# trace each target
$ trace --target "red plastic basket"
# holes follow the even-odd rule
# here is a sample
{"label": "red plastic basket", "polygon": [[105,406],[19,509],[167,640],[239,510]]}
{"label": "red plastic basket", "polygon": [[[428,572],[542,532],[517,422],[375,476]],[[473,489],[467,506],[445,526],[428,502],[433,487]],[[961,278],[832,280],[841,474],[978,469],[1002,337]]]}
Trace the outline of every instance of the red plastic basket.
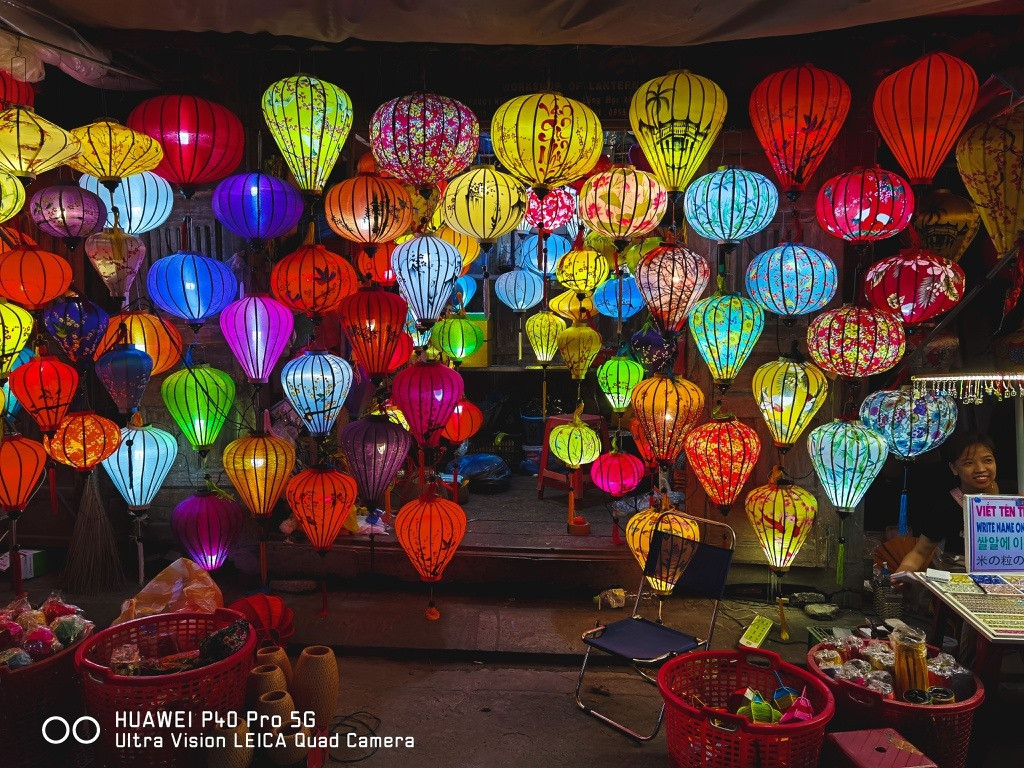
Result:
{"label": "red plastic basket", "polygon": [[[714,651],[690,653],[667,662],[659,672],[658,685],[666,704],[666,732],[670,762],[676,768],[817,768],[826,726],[834,714],[833,698],[827,687],[814,676],[795,666],[783,662],[777,654],[766,651],[742,649],[738,651]],[[776,672],[786,685],[805,692],[816,714],[808,721],[793,724],[755,725],[744,718],[711,708],[725,709],[730,695],[740,689],[751,687],[770,696],[778,686]]]}
{"label": "red plastic basket", "polygon": [[[983,703],[985,695],[982,681],[975,676],[976,691],[973,696],[963,701],[942,705],[917,705],[899,701],[884,699],[880,693],[844,680],[834,680],[821,671],[814,659],[814,654],[823,648],[824,643],[809,649],[807,656],[807,665],[811,673],[828,687],[836,700],[837,716],[843,730],[861,730],[885,727],[892,727],[930,758],[941,768],[962,768],[966,766],[975,710]],[[928,645],[929,656],[935,656],[940,650]]]}
{"label": "red plastic basket", "polygon": [[[240,709],[244,703],[246,679],[252,667],[257,638],[256,631],[251,631],[245,647],[226,659],[193,671],[150,677],[127,677],[113,674],[107,665],[113,650],[125,644],[145,642],[162,633],[174,634],[181,651],[195,650],[206,636],[244,617],[234,611],[219,609],[214,614],[191,613],[170,613],[135,620],[104,630],[80,645],[75,657],[75,665],[81,677],[87,713],[99,722],[101,734],[96,744],[99,765],[105,768],[184,768],[202,764],[204,750],[176,748],[170,738],[172,733],[202,734],[204,727],[200,717],[203,712],[225,713]],[[117,724],[117,715],[122,713],[134,715],[158,710],[165,712],[185,712],[190,722],[184,729],[158,727],[129,727]],[[162,737],[163,744],[157,748],[152,741],[142,746],[132,742],[118,744],[117,736]]]}

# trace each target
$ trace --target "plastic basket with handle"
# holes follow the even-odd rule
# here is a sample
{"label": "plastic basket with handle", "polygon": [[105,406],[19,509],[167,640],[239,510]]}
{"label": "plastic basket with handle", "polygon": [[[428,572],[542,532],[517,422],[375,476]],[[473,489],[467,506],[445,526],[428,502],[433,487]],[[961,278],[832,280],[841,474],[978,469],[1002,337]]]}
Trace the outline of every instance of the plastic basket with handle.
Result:
{"label": "plastic basket with handle", "polygon": [[[835,680],[826,675],[814,660],[814,655],[825,646],[820,643],[809,650],[807,656],[808,669],[830,689],[836,702],[837,716],[843,730],[855,730],[892,727],[930,758],[941,768],[962,768],[966,766],[975,710],[983,703],[985,695],[983,683],[975,676],[975,693],[963,701],[939,705],[921,705],[886,699],[880,693],[844,680]],[[933,646],[928,646],[929,657],[934,656],[940,651]]]}
{"label": "plastic basket with handle", "polygon": [[[195,650],[204,638],[242,618],[242,614],[226,609],[219,609],[212,614],[192,613],[168,613],[135,620],[102,631],[80,645],[75,657],[75,666],[81,678],[87,713],[99,722],[100,737],[96,744],[100,764],[106,768],[185,768],[200,765],[204,757],[203,750],[177,748],[171,740],[172,732],[195,736],[204,733],[201,712],[224,714],[241,708],[244,702],[247,675],[252,667],[257,638],[256,631],[251,631],[244,647],[224,660],[191,671],[150,677],[115,675],[107,665],[113,650],[127,644],[145,645],[161,634],[173,634],[181,651]],[[187,727],[181,729],[156,726],[126,727],[117,723],[118,714],[142,715],[156,711],[185,713]],[[160,736],[163,743],[158,748],[153,741],[141,746],[137,740],[118,743],[118,735],[144,738]]]}
{"label": "plastic basket with handle", "polygon": [[[834,713],[833,697],[828,688],[816,677],[797,667],[783,662],[778,655],[767,651],[742,649],[738,651],[711,651],[690,653],[667,662],[658,673],[658,685],[666,704],[666,733],[670,762],[676,768],[782,768],[817,768],[826,728]],[[791,724],[759,725],[726,711],[728,699],[735,691],[750,687],[770,697],[778,686],[776,672],[785,685],[806,693],[815,713],[809,721]]]}

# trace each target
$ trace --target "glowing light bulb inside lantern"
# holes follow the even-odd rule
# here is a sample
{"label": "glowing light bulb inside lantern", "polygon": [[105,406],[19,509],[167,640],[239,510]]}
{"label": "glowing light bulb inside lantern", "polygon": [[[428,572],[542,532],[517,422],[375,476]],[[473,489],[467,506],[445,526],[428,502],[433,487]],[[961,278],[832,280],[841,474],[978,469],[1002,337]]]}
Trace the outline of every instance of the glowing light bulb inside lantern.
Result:
{"label": "glowing light bulb inside lantern", "polygon": [[178,131],[178,140],[181,145],[186,146],[190,145],[192,142],[192,134],[186,131]]}

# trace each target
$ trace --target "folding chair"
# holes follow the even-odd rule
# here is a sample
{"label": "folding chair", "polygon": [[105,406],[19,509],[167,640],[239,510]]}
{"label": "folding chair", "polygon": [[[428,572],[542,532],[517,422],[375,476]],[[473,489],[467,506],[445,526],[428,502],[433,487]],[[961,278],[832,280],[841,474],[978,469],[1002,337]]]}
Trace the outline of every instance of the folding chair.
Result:
{"label": "folding chair", "polygon": [[[657,735],[663,721],[665,708],[663,703],[654,728],[648,735],[643,735],[592,708],[581,699],[581,690],[591,652],[595,649],[624,660],[648,683],[657,685],[657,668],[670,658],[698,649],[708,650],[712,639],[721,600],[734,552],[736,534],[727,524],[694,518],[672,510],[660,516],[654,529],[632,617],[605,625],[600,624],[582,635],[582,639],[587,648],[575,690],[575,702],[580,709],[637,741],[649,741]],[[712,606],[706,638],[699,638],[665,626],[660,617],[655,622],[639,615],[639,606],[644,590],[653,581],[664,587],[658,600],[666,593],[709,600]],[[701,533],[699,541],[664,529],[662,523],[668,515],[676,515],[698,524]]]}

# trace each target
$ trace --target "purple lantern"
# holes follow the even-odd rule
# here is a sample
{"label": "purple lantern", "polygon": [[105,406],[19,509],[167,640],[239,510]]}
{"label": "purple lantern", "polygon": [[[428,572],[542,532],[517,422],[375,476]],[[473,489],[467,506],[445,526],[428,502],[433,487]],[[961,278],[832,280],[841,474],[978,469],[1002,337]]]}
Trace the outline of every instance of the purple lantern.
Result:
{"label": "purple lantern", "polygon": [[222,312],[219,319],[222,332],[234,356],[246,374],[251,384],[266,384],[278,360],[288,345],[294,326],[293,312],[266,294],[248,296],[229,304]]}
{"label": "purple lantern", "polygon": [[356,481],[360,496],[368,508],[374,509],[382,503],[387,490],[405,461],[411,445],[411,437],[407,431],[384,416],[369,416],[349,423],[340,431],[338,443],[347,460],[349,470]]}
{"label": "purple lantern", "polygon": [[630,343],[633,354],[648,372],[657,372],[661,371],[671,364],[675,355],[675,349],[654,327],[636,332],[631,336]]}
{"label": "purple lantern", "polygon": [[57,185],[42,189],[33,195],[29,204],[29,214],[41,231],[54,237],[62,239],[72,251],[85,238],[101,229],[107,217],[107,209],[102,199],[97,195],[76,185]]}
{"label": "purple lantern", "polygon": [[180,502],[172,512],[169,525],[190,558],[204,570],[211,571],[221,567],[226,560],[230,547],[239,534],[244,521],[243,509],[235,502],[211,491],[204,490]]}
{"label": "purple lantern", "polygon": [[152,356],[129,343],[119,343],[95,361],[95,370],[98,378],[108,392],[123,415],[137,411],[145,389],[151,377],[154,363]]}
{"label": "purple lantern", "polygon": [[256,243],[276,238],[286,234],[297,226],[303,210],[303,200],[301,194],[294,186],[279,178],[261,173],[248,173],[229,176],[218,184],[213,193],[212,206],[215,217],[233,233]]}
{"label": "purple lantern", "polygon": [[109,315],[101,308],[84,296],[68,295],[50,306],[44,313],[43,322],[48,332],[68,358],[74,363],[91,358],[99,346],[108,327]]}
{"label": "purple lantern", "polygon": [[395,376],[392,389],[392,401],[406,417],[412,434],[421,448],[437,446],[444,427],[464,393],[464,384],[461,375],[444,364],[434,361],[430,362],[419,362],[404,369]]}

